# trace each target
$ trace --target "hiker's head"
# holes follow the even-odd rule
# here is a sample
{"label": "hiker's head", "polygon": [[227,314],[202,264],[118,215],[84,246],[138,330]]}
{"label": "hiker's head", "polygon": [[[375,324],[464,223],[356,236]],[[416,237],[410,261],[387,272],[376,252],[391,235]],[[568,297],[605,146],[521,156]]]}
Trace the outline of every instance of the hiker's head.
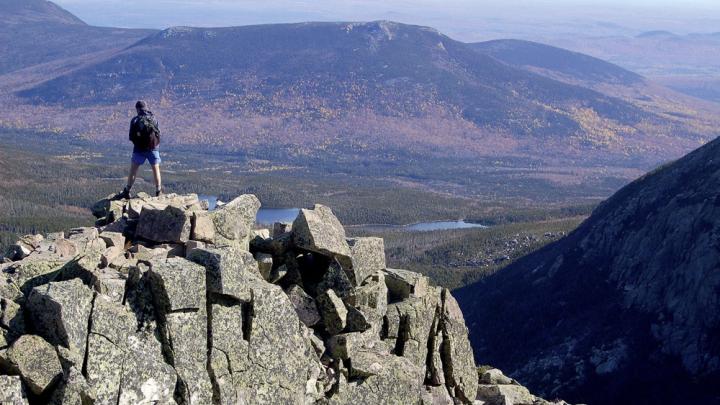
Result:
{"label": "hiker's head", "polygon": [[139,113],[142,111],[147,111],[147,105],[144,101],[140,100],[139,102],[138,100],[135,106],[138,113]]}

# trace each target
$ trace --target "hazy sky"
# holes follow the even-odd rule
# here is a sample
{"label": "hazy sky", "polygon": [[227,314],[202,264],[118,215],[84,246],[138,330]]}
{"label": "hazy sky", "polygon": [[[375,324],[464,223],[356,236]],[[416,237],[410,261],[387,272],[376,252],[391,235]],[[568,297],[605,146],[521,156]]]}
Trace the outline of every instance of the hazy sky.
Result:
{"label": "hazy sky", "polygon": [[362,21],[384,19],[432,26],[460,40],[473,40],[497,37],[544,37],[556,35],[572,35],[578,33],[596,35],[634,34],[649,30],[669,30],[679,33],[720,31],[720,0],[443,0],[223,0],[57,0],[56,2],[92,25],[161,28],[177,25],[206,26],[223,26],[306,21]]}

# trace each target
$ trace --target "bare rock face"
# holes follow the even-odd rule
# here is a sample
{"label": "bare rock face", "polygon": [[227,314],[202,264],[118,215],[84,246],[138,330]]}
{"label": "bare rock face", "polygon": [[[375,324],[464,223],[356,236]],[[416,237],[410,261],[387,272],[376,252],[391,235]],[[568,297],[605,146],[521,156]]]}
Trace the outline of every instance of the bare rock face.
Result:
{"label": "bare rock face", "polygon": [[286,291],[287,295],[294,307],[300,319],[306,326],[311,327],[316,325],[322,320],[315,300],[310,296],[298,285],[294,285]]}
{"label": "bare rock face", "polygon": [[347,315],[348,313],[342,300],[337,296],[333,290],[328,290],[318,296],[317,301],[322,317],[323,323],[327,332],[332,335],[335,335],[344,330],[347,322]]}
{"label": "bare rock face", "polygon": [[251,237],[251,231],[260,206],[259,200],[253,195],[242,195],[209,214],[215,228],[215,238],[213,243],[219,246],[232,246],[244,251],[248,250]]}
{"label": "bare rock face", "polygon": [[27,306],[34,329],[50,343],[62,346],[76,353],[80,359],[84,357],[88,330],[88,321],[92,310],[93,292],[78,279],[52,283],[34,288],[29,296]]}
{"label": "bare rock face", "polygon": [[295,245],[299,248],[319,253],[328,256],[338,256],[348,258],[351,254],[350,249],[346,240],[345,230],[330,208],[317,204],[312,210],[302,209],[292,226],[293,240]]}
{"label": "bare rock face", "polygon": [[144,206],[140,216],[136,236],[153,242],[184,243],[190,239],[191,233],[191,216],[185,211],[178,207],[170,205],[165,206],[159,205],[148,204]]}
{"label": "bare rock face", "polygon": [[62,375],[63,371],[55,348],[39,336],[29,335],[25,335],[20,338],[8,349],[7,356],[12,369],[15,369],[31,392],[38,395],[43,393],[47,389],[53,385]]}
{"label": "bare rock face", "polygon": [[19,376],[14,376],[0,375],[0,403],[4,404],[21,405],[26,405],[28,402]]}
{"label": "bare rock face", "polygon": [[343,267],[348,274],[348,277],[354,286],[359,286],[367,277],[376,272],[386,268],[384,242],[382,238],[370,237],[362,238],[351,238],[347,240],[349,246],[351,251],[351,256],[343,262]]}
{"label": "bare rock face", "polygon": [[[260,202],[254,196],[244,195],[209,213],[194,195],[170,195],[157,198],[141,195],[132,200],[105,200],[95,207],[99,228],[79,228],[51,238],[26,238],[22,259],[1,265],[7,280],[0,288],[0,402],[21,403],[42,404],[310,404],[405,403],[470,404],[475,400],[478,378],[462,315],[449,292],[429,285],[427,278],[409,271],[386,269],[381,238],[347,239],[343,227],[329,208],[321,206],[302,211],[292,227],[278,227],[272,236],[251,231]],[[67,243],[79,254],[70,258],[52,247]]]}

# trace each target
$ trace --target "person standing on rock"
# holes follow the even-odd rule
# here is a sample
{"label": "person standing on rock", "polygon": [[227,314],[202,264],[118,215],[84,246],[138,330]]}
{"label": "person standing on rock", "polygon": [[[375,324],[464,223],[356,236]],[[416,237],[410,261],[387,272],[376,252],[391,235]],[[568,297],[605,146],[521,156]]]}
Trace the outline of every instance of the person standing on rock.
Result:
{"label": "person standing on rock", "polygon": [[132,154],[130,172],[128,176],[127,185],[120,194],[121,198],[130,198],[130,193],[140,166],[147,160],[152,168],[156,189],[156,196],[162,195],[162,189],[160,167],[161,159],[158,149],[160,142],[160,132],[158,123],[153,114],[147,107],[147,104],[143,101],[138,101],[136,105],[137,116],[132,119],[129,134],[129,139],[134,145]]}

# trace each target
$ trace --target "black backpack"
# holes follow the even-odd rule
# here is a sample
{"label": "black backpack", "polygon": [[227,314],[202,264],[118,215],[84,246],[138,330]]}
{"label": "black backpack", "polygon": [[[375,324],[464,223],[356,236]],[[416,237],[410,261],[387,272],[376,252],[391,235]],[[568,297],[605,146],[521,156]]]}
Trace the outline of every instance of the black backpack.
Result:
{"label": "black backpack", "polygon": [[135,137],[135,145],[144,149],[155,150],[160,144],[160,132],[155,122],[150,115],[140,115],[136,122],[137,133]]}

